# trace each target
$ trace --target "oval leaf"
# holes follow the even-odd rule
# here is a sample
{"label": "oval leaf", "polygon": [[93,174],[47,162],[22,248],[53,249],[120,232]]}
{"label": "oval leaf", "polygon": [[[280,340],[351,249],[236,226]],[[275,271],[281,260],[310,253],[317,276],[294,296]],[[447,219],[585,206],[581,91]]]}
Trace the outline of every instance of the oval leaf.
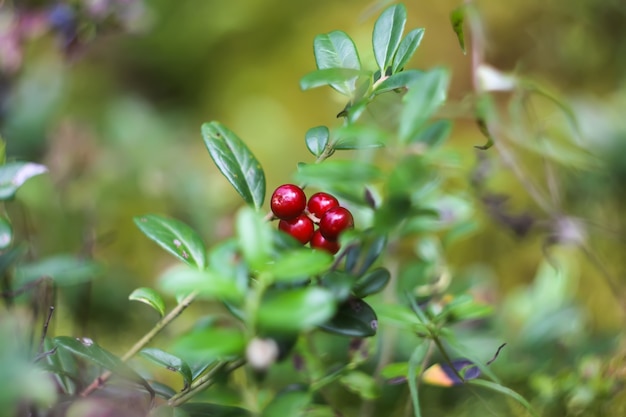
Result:
{"label": "oval leaf", "polygon": [[154,290],[150,288],[145,287],[141,287],[134,290],[129,296],[129,300],[139,301],[148,305],[155,309],[162,317],[165,312],[165,304],[162,298],[159,293]]}
{"label": "oval leaf", "polygon": [[[316,36],[314,40],[314,53],[318,69],[325,69],[338,68],[360,70],[361,68],[360,60],[353,40],[344,32],[340,31],[334,31],[327,34],[321,34]],[[338,83],[332,83],[331,87],[342,94],[351,96],[355,89],[357,76],[352,77],[354,78]]]}
{"label": "oval leaf", "polygon": [[340,378],[340,382],[350,391],[358,395],[362,398],[368,400],[376,399],[380,394],[380,390],[374,378],[366,373],[359,371],[353,371],[346,374]]}
{"label": "oval leaf", "polygon": [[214,404],[205,402],[201,402],[197,403],[186,403],[179,407],[185,412],[188,417],[251,417],[252,415],[250,412],[242,408],[218,404]]}
{"label": "oval leaf", "polygon": [[263,205],[266,188],[266,181],[264,172],[260,164],[250,150],[240,138],[219,122],[214,121],[202,125],[202,133],[205,144],[211,157],[220,171],[224,175],[246,203],[258,209]]}
{"label": "oval leaf", "polygon": [[312,398],[310,392],[302,390],[291,390],[278,393],[263,411],[261,417],[295,417],[302,416],[305,408],[310,404]]}
{"label": "oval leaf", "polygon": [[13,237],[13,231],[11,225],[7,219],[3,217],[0,217],[0,250],[4,250],[11,244]]}
{"label": "oval leaf", "polygon": [[167,270],[160,276],[158,281],[159,287],[165,293],[176,296],[181,295],[185,295],[195,291],[198,291],[198,297],[211,298],[216,298],[233,301],[239,301],[242,297],[242,289],[234,277],[226,277],[212,270],[199,270],[182,265],[177,265]]}
{"label": "oval leaf", "polygon": [[146,215],[135,217],[134,221],[138,228],[148,237],[168,252],[187,264],[203,269],[207,266],[206,248],[203,242],[196,232],[190,227],[181,221],[153,214]]}
{"label": "oval leaf", "polygon": [[452,122],[449,120],[441,119],[433,122],[423,129],[414,137],[410,139],[410,143],[420,143],[432,148],[436,147],[443,143],[448,137],[452,129]]}
{"label": "oval leaf", "polygon": [[385,73],[387,68],[390,66],[395,55],[401,39],[407,17],[406,9],[403,4],[398,4],[390,7],[383,11],[375,24],[373,32],[373,48],[376,61],[381,71],[381,75]]}
{"label": "oval leaf", "polygon": [[378,327],[378,320],[375,312],[365,301],[358,299],[352,299],[342,304],[335,315],[327,322],[319,326],[321,328],[329,332],[343,336],[354,337],[370,337],[375,335]]}
{"label": "oval leaf", "polygon": [[276,282],[287,282],[316,275],[321,273],[328,269],[334,260],[333,256],[323,251],[313,250],[305,248],[293,251],[287,253],[266,270],[273,275]]}
{"label": "oval leaf", "polygon": [[257,314],[259,326],[265,330],[281,332],[296,332],[309,329],[326,321],[334,315],[336,309],[333,295],[328,291],[321,288],[311,287],[285,291],[278,291],[268,294],[262,302]]}
{"label": "oval leaf", "polygon": [[346,301],[350,295],[351,290],[354,283],[355,279],[352,275],[344,271],[332,270],[324,274],[321,279],[321,285],[332,293],[336,300],[340,302]]}
{"label": "oval leaf", "polygon": [[33,177],[47,172],[47,168],[43,165],[29,162],[11,162],[4,165],[0,166],[0,200],[9,200],[13,198],[20,187],[29,179]]}
{"label": "oval leaf", "polygon": [[413,70],[403,71],[392,75],[388,77],[379,84],[375,89],[374,94],[380,94],[401,88],[406,88],[410,84],[416,81],[419,77],[423,76],[424,72],[420,70],[411,69]]}
{"label": "oval leaf", "polygon": [[173,345],[172,350],[179,356],[184,358],[190,362],[208,362],[218,359],[228,359],[243,354],[245,347],[245,336],[240,330],[228,328],[208,328],[195,331],[182,336]]}
{"label": "oval leaf", "polygon": [[295,175],[297,180],[308,184],[318,186],[321,188],[329,188],[328,186],[339,184],[353,188],[366,183],[380,179],[382,176],[381,171],[374,165],[366,163],[362,161],[350,160],[328,160],[318,164],[308,164],[299,166],[298,172]]}
{"label": "oval leaf", "polygon": [[236,230],[239,246],[243,254],[244,259],[246,260],[252,269],[259,270],[266,268],[270,260],[273,247],[273,234],[271,226],[260,214],[247,207],[243,207],[237,214],[236,221]]}
{"label": "oval leaf", "polygon": [[57,255],[33,263],[23,264],[17,267],[15,272],[16,286],[20,286],[43,278],[51,278],[58,286],[72,285],[87,282],[93,279],[102,272],[102,267],[97,263],[93,261],[85,259],[81,259],[70,255]]}
{"label": "oval leaf", "polygon": [[319,69],[308,74],[301,78],[300,83],[300,88],[303,90],[307,90],[327,85],[340,85],[350,83],[353,79],[361,74],[361,70],[346,68],[329,68],[327,69]]}
{"label": "oval leaf", "polygon": [[409,32],[401,42],[394,57],[392,65],[392,73],[394,74],[402,70],[411,58],[419,46],[424,34],[424,28],[418,28]]}
{"label": "oval leaf", "polygon": [[326,126],[318,126],[308,130],[305,135],[305,140],[307,148],[314,156],[319,157],[324,151],[328,143],[330,135],[329,130]]}
{"label": "oval leaf", "polygon": [[362,298],[376,293],[382,290],[386,286],[390,279],[390,272],[386,268],[380,267],[371,271],[360,278],[359,279],[354,287],[354,292],[357,297]]}
{"label": "oval leaf", "polygon": [[162,350],[154,348],[145,348],[140,351],[140,355],[150,361],[171,371],[178,372],[183,378],[185,386],[189,386],[192,381],[192,373],[188,364],[181,359]]}

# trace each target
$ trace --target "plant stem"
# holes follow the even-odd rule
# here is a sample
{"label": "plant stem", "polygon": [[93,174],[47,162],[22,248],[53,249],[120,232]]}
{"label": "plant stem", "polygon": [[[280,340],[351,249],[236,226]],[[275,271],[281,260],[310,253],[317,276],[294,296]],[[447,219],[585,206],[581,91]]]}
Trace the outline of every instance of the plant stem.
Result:
{"label": "plant stem", "polygon": [[[134,356],[149,343],[153,340],[155,336],[159,333],[185,310],[194,300],[198,293],[196,290],[185,297],[180,303],[158,322],[156,323],[154,327],[130,348],[120,359],[125,362]],[[102,386],[112,375],[112,371],[106,371],[98,377],[80,393],[80,396],[85,397]]]}

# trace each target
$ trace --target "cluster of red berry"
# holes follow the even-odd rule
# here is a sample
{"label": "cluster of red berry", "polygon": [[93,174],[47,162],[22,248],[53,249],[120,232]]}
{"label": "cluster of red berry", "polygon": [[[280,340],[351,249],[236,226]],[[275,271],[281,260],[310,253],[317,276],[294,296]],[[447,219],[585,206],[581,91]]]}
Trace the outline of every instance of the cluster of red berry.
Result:
{"label": "cluster of red berry", "polygon": [[[303,244],[310,243],[311,247],[325,250],[333,254],[339,250],[338,238],[341,232],[354,226],[353,217],[349,210],[340,206],[338,200],[330,194],[320,192],[313,195],[309,198],[308,203],[304,191],[298,186],[291,184],[285,184],[278,187],[271,196],[271,209],[274,215],[280,219],[279,229],[291,235]],[[315,230],[315,224],[319,225],[318,230]]]}

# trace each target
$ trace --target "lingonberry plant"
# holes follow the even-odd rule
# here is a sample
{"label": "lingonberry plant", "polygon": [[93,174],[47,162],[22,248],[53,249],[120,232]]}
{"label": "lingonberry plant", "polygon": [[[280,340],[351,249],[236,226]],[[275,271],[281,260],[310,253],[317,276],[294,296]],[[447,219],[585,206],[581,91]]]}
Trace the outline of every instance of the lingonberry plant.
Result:
{"label": "lingonberry plant", "polygon": [[[464,290],[449,290],[453,272],[446,262],[446,251],[473,228],[472,199],[454,184],[460,171],[454,156],[442,145],[451,131],[452,122],[435,114],[445,101],[450,74],[443,67],[424,70],[406,68],[421,42],[425,30],[416,28],[405,34],[406,8],[400,3],[384,10],[374,24],[372,42],[375,64],[362,63],[355,42],[342,30],[318,35],[312,43],[317,69],[301,78],[302,90],[325,86],[346,97],[346,105],[337,112],[340,122],[337,127],[317,126],[306,131],[304,144],[311,154],[311,160],[300,163],[290,182],[275,189],[266,205],[266,178],[261,163],[235,133],[216,120],[202,125],[201,133],[211,159],[246,204],[235,215],[235,236],[208,249],[196,231],[180,221],[151,213],[134,218],[137,228],[180,262],[160,276],[155,288],[137,288],[129,298],[148,304],[163,317],[120,358],[91,340],[43,335],[34,361],[51,374],[63,398],[116,396],[125,388],[141,413],[156,416],[291,416],[378,415],[374,401],[388,385],[406,385],[414,416],[419,416],[421,384],[487,388],[510,397],[535,414],[528,401],[502,384],[488,366],[500,352],[500,342],[476,351],[465,347],[459,324],[478,326],[493,308]],[[219,312],[198,321],[191,330],[159,348],[147,346],[195,300],[207,301],[207,311]],[[40,165],[15,163],[2,166],[0,197],[8,200],[26,178],[44,171]],[[60,260],[21,271],[21,285],[28,285],[44,275],[54,277],[54,268],[77,260]],[[137,356],[179,375],[180,380],[157,380],[133,361]],[[340,339],[341,355],[329,356],[319,350],[315,340],[329,334]],[[382,98],[395,109],[396,119],[381,125],[371,115]],[[362,399],[360,408],[327,394],[327,386],[340,386]],[[47,384],[28,399],[43,410],[51,394]],[[10,224],[0,221],[0,249],[8,248],[11,238]],[[491,142],[488,112],[477,112],[479,124]],[[462,16],[455,11],[452,21],[463,46]],[[166,314],[164,295],[176,298],[178,304]],[[237,387],[235,395],[222,389],[229,381]],[[49,414],[63,413],[63,401]],[[55,285],[71,282],[72,277],[64,276]],[[10,335],[10,330],[0,328],[0,335]]]}

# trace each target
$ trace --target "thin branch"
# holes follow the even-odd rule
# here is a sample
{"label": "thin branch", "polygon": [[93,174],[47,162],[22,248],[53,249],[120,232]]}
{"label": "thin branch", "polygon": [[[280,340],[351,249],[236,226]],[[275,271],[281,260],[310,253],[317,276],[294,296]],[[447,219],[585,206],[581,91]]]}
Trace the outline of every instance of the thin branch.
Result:
{"label": "thin branch", "polygon": [[47,334],[50,321],[54,312],[55,308],[54,306],[49,306],[49,310],[43,326],[38,352],[43,352],[45,338]]}

